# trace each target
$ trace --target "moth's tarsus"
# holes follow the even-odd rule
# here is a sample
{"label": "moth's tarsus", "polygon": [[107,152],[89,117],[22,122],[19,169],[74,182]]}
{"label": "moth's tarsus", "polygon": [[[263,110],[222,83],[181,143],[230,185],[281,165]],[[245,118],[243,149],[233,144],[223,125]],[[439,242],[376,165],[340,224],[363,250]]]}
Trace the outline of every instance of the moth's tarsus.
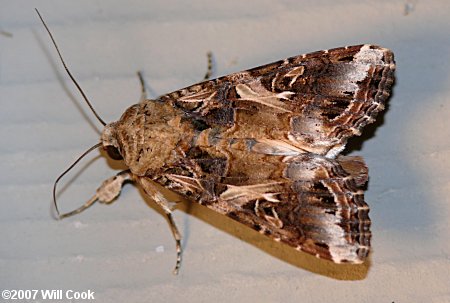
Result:
{"label": "moth's tarsus", "polygon": [[148,94],[146,89],[146,85],[144,80],[143,75],[141,71],[138,71],[137,74],[138,77],[140,82],[141,90],[141,96],[140,100],[141,102],[147,99],[148,99]]}
{"label": "moth's tarsus", "polygon": [[176,239],[176,248],[177,256],[176,265],[173,271],[174,276],[175,275],[178,275],[180,267],[181,267],[182,255],[182,250],[181,241],[180,239]]}
{"label": "moth's tarsus", "polygon": [[50,37],[61,61],[64,67],[64,68],[71,79],[81,94],[83,98],[95,116],[104,127],[106,124],[100,117],[95,110],[85,94],[71,73],[66,65],[65,61],[64,61],[60,51],[53,36],[42,17],[36,7],[35,9],[39,17]]}
{"label": "moth's tarsus", "polygon": [[212,75],[212,70],[213,66],[212,59],[212,52],[208,52],[207,55],[207,72],[206,72],[203,80],[209,80]]}
{"label": "moth's tarsus", "polygon": [[56,200],[56,193],[57,185],[61,178],[66,174],[84,157],[93,150],[101,146],[103,144],[99,143],[91,147],[86,151],[68,167],[59,177],[55,180],[53,188],[53,200],[55,209],[57,213],[59,219],[61,219],[72,215],[80,212],[90,206],[90,205],[81,210],[79,209],[70,213],[61,215],[58,208]]}
{"label": "moth's tarsus", "polygon": [[176,265],[173,271],[173,274],[176,275],[180,272],[179,271],[181,264],[182,256],[181,237],[175,222],[171,213],[166,213],[168,218],[171,229],[172,232],[176,242],[176,250],[177,254]]}
{"label": "moth's tarsus", "polygon": [[98,199],[98,195],[96,193],[94,196],[83,205],[77,209],[74,210],[70,212],[59,215],[59,219],[63,219],[80,213],[88,208],[94,204]]}

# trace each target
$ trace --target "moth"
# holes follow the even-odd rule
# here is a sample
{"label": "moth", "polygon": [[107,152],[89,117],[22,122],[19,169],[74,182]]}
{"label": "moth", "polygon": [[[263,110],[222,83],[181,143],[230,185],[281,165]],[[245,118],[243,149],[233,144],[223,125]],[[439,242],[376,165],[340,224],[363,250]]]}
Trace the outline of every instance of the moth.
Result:
{"label": "moth", "polygon": [[141,186],[145,193],[157,203],[166,214],[176,241],[177,259],[174,272],[178,273],[181,262],[181,237],[172,215],[177,203],[169,199],[160,191],[161,186],[243,224],[273,239],[287,244],[296,249],[336,263],[363,263],[369,254],[371,234],[370,229],[369,208],[364,199],[364,189],[368,179],[368,169],[361,157],[340,155],[350,137],[360,135],[364,126],[373,122],[389,97],[394,79],[395,62],[393,52],[378,46],[365,44],[332,49],[297,56],[190,86],[162,96],[154,100],[146,99],[129,107],[117,121],[105,125],[99,143],[90,149],[102,147],[112,159],[123,160],[128,169],[103,182],[94,196],[79,209],[59,216],[63,218],[81,212],[96,202],[109,203],[119,196],[123,184],[128,181]]}

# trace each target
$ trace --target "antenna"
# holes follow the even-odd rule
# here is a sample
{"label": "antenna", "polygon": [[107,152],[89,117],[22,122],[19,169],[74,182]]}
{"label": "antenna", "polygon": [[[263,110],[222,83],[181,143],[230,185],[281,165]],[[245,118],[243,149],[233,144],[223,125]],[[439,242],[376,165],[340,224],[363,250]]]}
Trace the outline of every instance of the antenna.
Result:
{"label": "antenna", "polygon": [[67,67],[64,60],[54,39],[53,36],[50,31],[39,12],[35,7],[35,9],[40,19],[48,33],[55,47],[61,61],[68,75],[71,79],[79,91],[89,107],[95,116],[104,127],[106,124],[99,116],[96,112],[91,104],[83,91]]}

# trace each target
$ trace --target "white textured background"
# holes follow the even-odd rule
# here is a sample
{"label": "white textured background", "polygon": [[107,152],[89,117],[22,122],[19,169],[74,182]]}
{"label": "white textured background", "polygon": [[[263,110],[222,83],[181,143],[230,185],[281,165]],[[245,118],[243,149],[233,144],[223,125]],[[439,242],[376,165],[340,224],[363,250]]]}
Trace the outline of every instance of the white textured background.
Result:
{"label": "white textured background", "polygon": [[[450,302],[450,30],[450,2],[445,0],[323,1],[201,1],[53,1],[0,1],[0,289],[56,289],[93,290],[97,302],[434,302]],[[127,186],[119,199],[110,206],[96,205],[81,215],[57,222],[51,216],[51,190],[54,179],[84,150],[98,141],[101,128],[65,74],[47,35],[33,10],[35,6],[39,8],[56,38],[70,68],[102,117],[113,122],[130,105],[138,101],[140,94],[136,71],[143,70],[153,97],[198,82],[206,70],[206,51],[214,52],[216,77],[298,54],[352,44],[375,43],[395,51],[397,64],[396,83],[388,108],[375,125],[367,128],[362,139],[352,140],[352,153],[364,156],[370,168],[370,181],[366,199],[371,207],[373,246],[370,262],[361,266],[338,266],[295,251],[197,205],[184,205],[174,214],[183,235],[184,259],[180,276],[171,275],[175,260],[174,242],[166,221],[151,201],[144,201],[136,187]],[[114,174],[119,167],[96,151],[63,180],[60,206],[64,212],[73,209],[90,197],[103,180]]]}

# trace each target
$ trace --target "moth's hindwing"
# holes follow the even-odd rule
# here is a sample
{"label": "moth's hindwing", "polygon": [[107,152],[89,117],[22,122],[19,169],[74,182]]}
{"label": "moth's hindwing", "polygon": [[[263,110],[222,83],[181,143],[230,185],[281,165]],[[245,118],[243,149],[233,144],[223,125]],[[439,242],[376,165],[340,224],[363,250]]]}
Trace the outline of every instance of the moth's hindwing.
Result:
{"label": "moth's hindwing", "polygon": [[[370,251],[370,222],[367,205],[364,201],[363,190],[368,178],[367,169],[362,158],[339,156],[349,137],[360,134],[363,127],[373,121],[389,96],[394,78],[395,64],[392,51],[372,45],[360,45],[318,52],[290,58],[270,64],[205,82],[162,96],[155,101],[147,100],[130,108],[114,126],[115,137],[124,147],[121,152],[132,173],[139,176],[147,176],[164,186],[275,239],[286,243],[302,251],[339,263],[343,262],[362,263]],[[139,130],[132,135],[127,133],[129,126]]]}

